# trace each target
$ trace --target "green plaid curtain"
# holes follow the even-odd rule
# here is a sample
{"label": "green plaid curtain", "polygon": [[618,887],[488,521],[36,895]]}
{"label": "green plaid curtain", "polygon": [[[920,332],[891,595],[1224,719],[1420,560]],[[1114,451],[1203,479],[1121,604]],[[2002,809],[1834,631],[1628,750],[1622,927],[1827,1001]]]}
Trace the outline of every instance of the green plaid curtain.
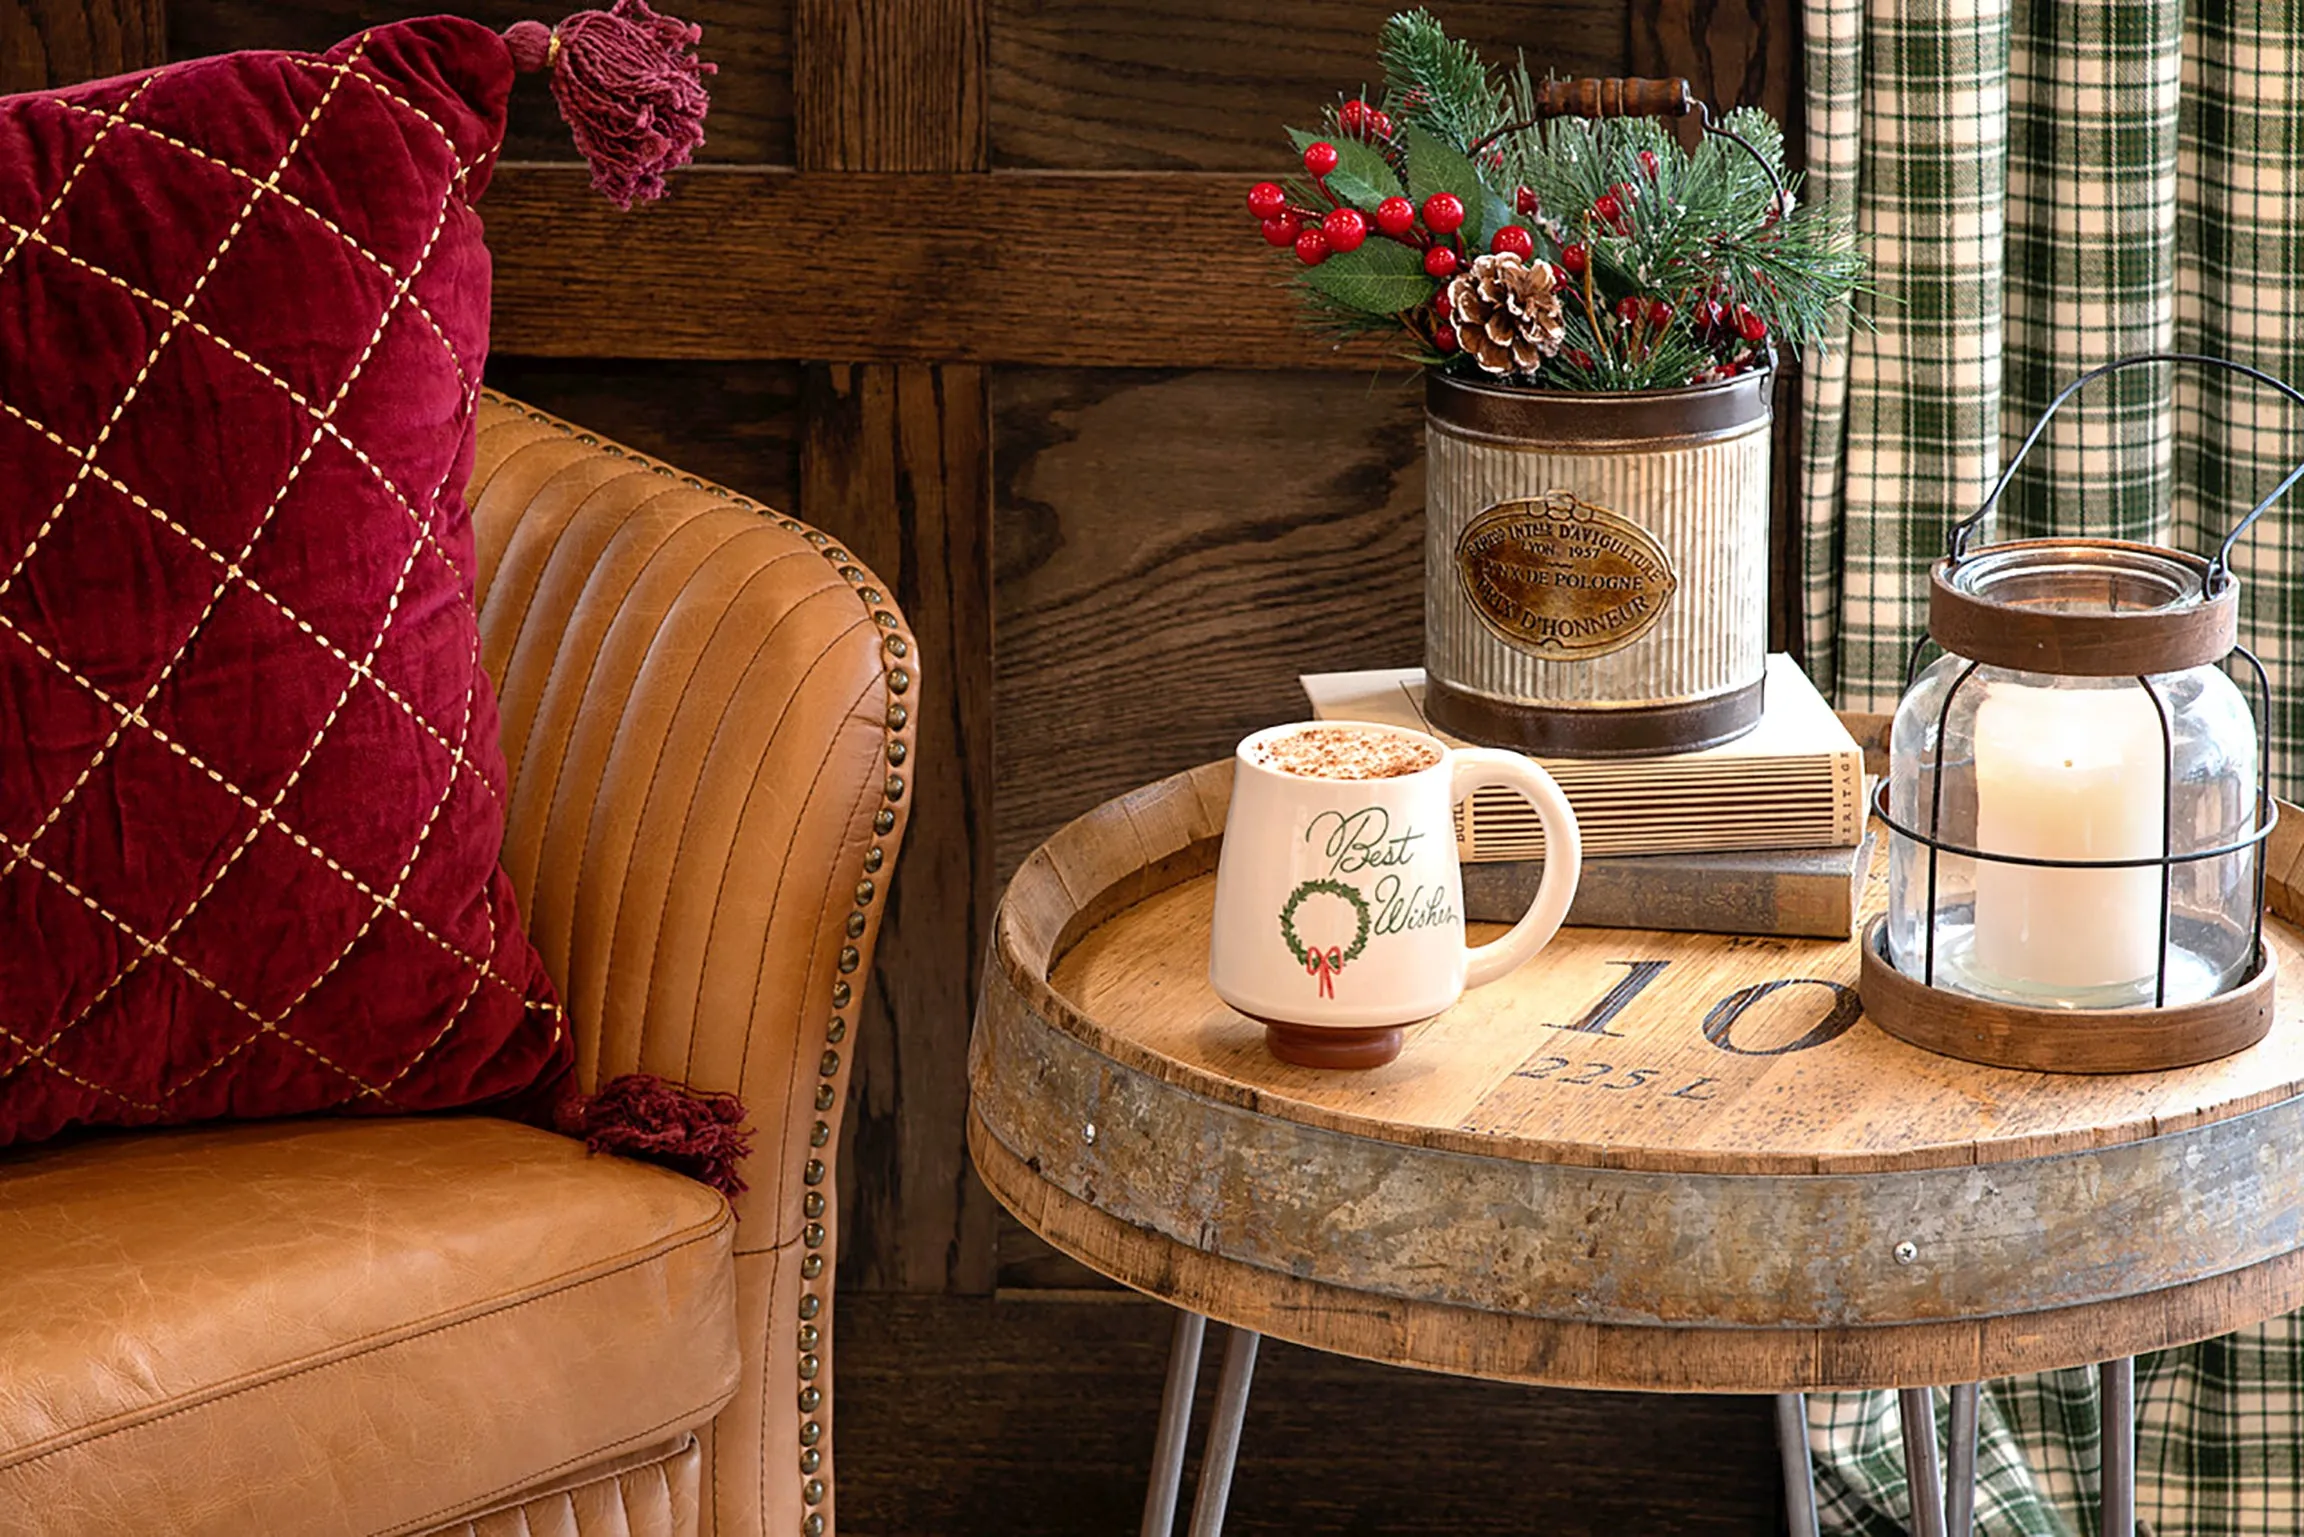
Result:
{"label": "green plaid curtain", "polygon": [[[2133,351],[2176,349],[2222,355],[2304,381],[2304,11],[2299,5],[2047,0],[2020,7],[1977,0],[1805,0],[1809,193],[1852,211],[1872,260],[1874,292],[1859,304],[1859,323],[1811,361],[1804,388],[1805,643],[1809,669],[1844,708],[1892,710],[1925,610],[1925,573],[1953,520],[1977,508],[2013,448],[2058,388],[2087,368]],[[2304,452],[2299,413],[2236,376],[2144,368],[2100,382],[2062,412],[1995,517],[1994,538],[2089,531],[2208,549]],[[2245,635],[2272,670],[2278,692],[2270,736],[2278,790],[2304,790],[2304,672],[2284,666],[2304,640],[2304,505],[2275,511],[2239,554]]]}
{"label": "green plaid curtain", "polygon": [[[2304,383],[2304,6],[2105,0],[1804,0],[1809,193],[1852,211],[1873,263],[1860,323],[1810,362],[1804,386],[1803,504],[1807,667],[1844,708],[1892,710],[1925,610],[1925,573],[1953,520],[1979,506],[2005,459],[2056,390],[2085,369],[2129,352],[2173,348],[2229,357]],[[2304,453],[2304,420],[2237,376],[2145,368],[2101,382],[2063,411],[1996,515],[1995,539],[2081,531],[2166,541],[2204,552]],[[2304,1329],[2283,1318],[2254,1330],[2139,1360],[2139,1516],[2161,1537],[2293,1537],[2304,1530]],[[1984,1404],[1978,1529],[1986,1534],[2094,1535],[2098,1442],[2095,1373],[2076,1371],[1991,1383]],[[2304,505],[2275,509],[2239,553],[2245,637],[2271,669],[2276,701],[2268,739],[2278,792],[2295,798],[2304,780]],[[1814,1395],[1810,1423],[1827,1531],[1882,1535],[1904,1532],[1908,1509],[1893,1394]]]}

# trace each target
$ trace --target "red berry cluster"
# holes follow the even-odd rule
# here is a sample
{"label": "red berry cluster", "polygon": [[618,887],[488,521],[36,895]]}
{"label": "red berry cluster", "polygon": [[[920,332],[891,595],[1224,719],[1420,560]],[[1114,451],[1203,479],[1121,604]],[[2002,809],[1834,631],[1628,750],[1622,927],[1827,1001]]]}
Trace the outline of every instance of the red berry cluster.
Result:
{"label": "red berry cluster", "polygon": [[[1451,277],[1470,260],[1461,233],[1468,216],[1461,198],[1445,191],[1427,197],[1420,208],[1404,195],[1380,200],[1371,217],[1337,199],[1326,180],[1341,160],[1333,142],[1316,141],[1304,147],[1302,166],[1331,206],[1327,211],[1292,206],[1278,183],[1260,182],[1250,189],[1247,202],[1268,244],[1292,247],[1304,265],[1318,265],[1333,255],[1358,250],[1371,231],[1421,252],[1424,271],[1438,281]],[[1533,260],[1535,238],[1523,225],[1505,225],[1492,234],[1488,248]],[[1362,102],[1350,102],[1339,114],[1340,120],[1375,136],[1389,136],[1391,119]],[[1534,198],[1521,188],[1523,212],[1533,210]]]}

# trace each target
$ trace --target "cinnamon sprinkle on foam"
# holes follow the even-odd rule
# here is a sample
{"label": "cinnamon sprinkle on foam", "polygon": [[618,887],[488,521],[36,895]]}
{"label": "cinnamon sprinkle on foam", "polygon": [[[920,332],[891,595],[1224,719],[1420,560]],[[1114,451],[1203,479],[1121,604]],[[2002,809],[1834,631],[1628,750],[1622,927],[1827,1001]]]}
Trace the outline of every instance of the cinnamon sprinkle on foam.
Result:
{"label": "cinnamon sprinkle on foam", "polygon": [[1265,739],[1249,750],[1251,759],[1260,767],[1301,777],[1337,780],[1370,780],[1405,776],[1431,767],[1441,761],[1441,752],[1425,740],[1381,728],[1335,725],[1311,725]]}

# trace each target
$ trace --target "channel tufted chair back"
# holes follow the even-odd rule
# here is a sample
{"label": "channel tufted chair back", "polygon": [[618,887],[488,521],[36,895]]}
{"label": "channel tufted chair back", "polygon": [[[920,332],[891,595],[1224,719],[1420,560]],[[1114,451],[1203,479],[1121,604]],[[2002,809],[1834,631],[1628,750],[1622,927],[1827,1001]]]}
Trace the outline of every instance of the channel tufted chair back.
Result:
{"label": "channel tufted chair back", "polygon": [[756,1133],[733,1246],[742,1374],[736,1396],[703,1433],[702,1531],[728,1537],[819,1537],[833,1529],[831,1338],[835,1208],[831,1173],[845,1095],[846,1037],[866,977],[905,820],[918,663],[904,619],[877,580],[823,533],[496,395],[483,400],[471,495],[478,546],[477,588],[485,666],[497,683],[510,786],[505,860],[536,943],[578,1027],[578,1070],[586,1089],[621,1073],[644,1072],[743,1097]]}

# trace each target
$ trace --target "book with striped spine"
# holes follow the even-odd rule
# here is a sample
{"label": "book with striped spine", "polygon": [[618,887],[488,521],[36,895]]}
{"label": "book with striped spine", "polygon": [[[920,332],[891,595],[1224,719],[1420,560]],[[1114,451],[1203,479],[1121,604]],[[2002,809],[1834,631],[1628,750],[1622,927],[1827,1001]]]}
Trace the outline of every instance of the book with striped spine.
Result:
{"label": "book with striped spine", "polygon": [[[1735,741],[1698,752],[1633,759],[1539,759],[1561,786],[1578,818],[1588,858],[1769,849],[1854,848],[1863,838],[1866,814],[1862,749],[1790,656],[1768,658],[1765,714],[1756,729]],[[1300,680],[1316,718],[1358,720],[1414,727],[1463,746],[1431,725],[1423,710],[1422,669],[1379,670],[1305,675]],[[1465,859],[1481,862],[1540,859],[1542,833],[1530,806],[1511,790],[1490,786],[1459,810],[1459,840]]]}

